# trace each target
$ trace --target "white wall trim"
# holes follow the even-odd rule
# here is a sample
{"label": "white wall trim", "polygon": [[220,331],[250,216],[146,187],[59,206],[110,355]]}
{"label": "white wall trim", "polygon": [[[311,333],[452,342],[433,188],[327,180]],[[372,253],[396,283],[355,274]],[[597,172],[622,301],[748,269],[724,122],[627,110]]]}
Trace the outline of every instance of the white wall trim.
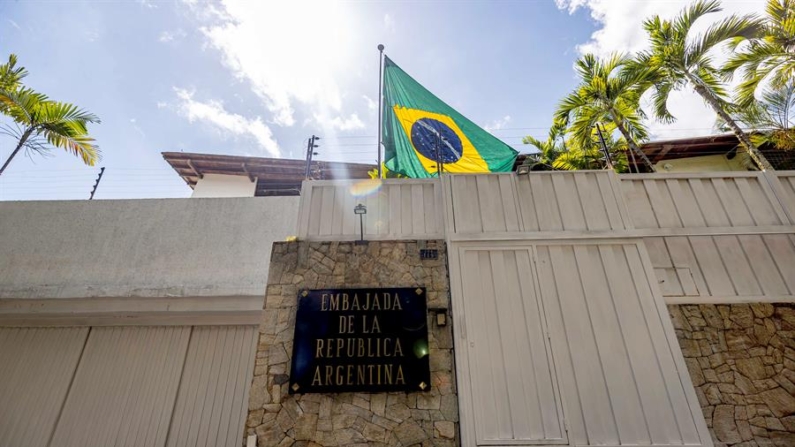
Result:
{"label": "white wall trim", "polygon": [[615,239],[679,236],[707,236],[740,235],[789,234],[795,234],[795,225],[782,225],[780,226],[726,227],[701,227],[640,229],[628,230],[582,231],[570,231],[511,232],[477,233],[454,233],[448,235],[448,239],[453,242],[476,241],[498,241],[515,240],[540,241],[553,240],[557,241],[578,240]]}

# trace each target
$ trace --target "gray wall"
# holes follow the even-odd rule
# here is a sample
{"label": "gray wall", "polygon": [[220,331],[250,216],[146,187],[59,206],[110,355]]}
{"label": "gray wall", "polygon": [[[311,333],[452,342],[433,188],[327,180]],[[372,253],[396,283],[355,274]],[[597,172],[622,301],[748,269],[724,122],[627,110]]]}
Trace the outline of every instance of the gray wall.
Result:
{"label": "gray wall", "polygon": [[21,202],[0,202],[0,298],[64,298],[133,296],[153,297],[264,295],[272,243],[296,234],[299,197],[268,197],[91,201]]}

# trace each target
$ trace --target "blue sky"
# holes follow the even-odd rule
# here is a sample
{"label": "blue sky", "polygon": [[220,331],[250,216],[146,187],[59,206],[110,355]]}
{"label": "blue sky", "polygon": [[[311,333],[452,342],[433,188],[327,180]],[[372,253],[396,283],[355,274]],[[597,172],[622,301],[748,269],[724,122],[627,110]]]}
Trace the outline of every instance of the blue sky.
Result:
{"label": "blue sky", "polygon": [[[72,102],[100,116],[102,123],[89,128],[102,150],[105,175],[95,198],[187,197],[191,191],[161,157],[163,150],[303,159],[306,138],[313,134],[322,136],[319,159],[362,162],[375,161],[378,76],[377,44],[383,43],[390,58],[439,97],[522,152],[530,150],[520,142],[523,135],[545,136],[557,101],[575,86],[572,64],[581,52],[635,51],[643,46],[639,20],[653,13],[672,14],[687,2],[590,0],[461,2],[320,2],[78,1],[28,1],[0,1],[0,58],[14,52],[30,73],[25,84],[58,100]],[[76,158],[56,149],[50,158],[18,156],[0,179],[0,200],[87,199],[99,169],[83,166]],[[671,109],[681,111],[680,121],[672,126],[652,125],[655,137],[682,137],[708,133],[713,119],[696,98],[683,92]],[[727,12],[761,11],[761,0],[725,2]],[[0,135],[0,158],[4,161],[13,148],[13,140]]]}

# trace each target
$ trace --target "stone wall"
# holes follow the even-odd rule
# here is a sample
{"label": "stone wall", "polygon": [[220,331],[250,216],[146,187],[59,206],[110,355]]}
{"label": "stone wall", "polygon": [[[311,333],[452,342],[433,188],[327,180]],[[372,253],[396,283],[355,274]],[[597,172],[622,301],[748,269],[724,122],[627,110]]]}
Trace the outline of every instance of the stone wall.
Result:
{"label": "stone wall", "polygon": [[428,316],[430,369],[432,382],[430,391],[411,393],[349,393],[288,395],[288,388],[298,293],[302,289],[376,287],[427,287],[428,308],[450,309],[445,251],[443,242],[430,241],[439,251],[438,259],[420,260],[417,242],[371,242],[366,245],[356,245],[350,242],[301,242],[274,243],[254,375],[250,395],[246,435],[257,434],[259,446],[345,446],[360,445],[383,446],[458,446],[458,408],[453,369],[452,321],[442,328],[436,325],[431,311]]}
{"label": "stone wall", "polygon": [[707,423],[717,446],[751,447],[762,446],[795,446],[795,304],[754,304],[669,306],[676,333]]}

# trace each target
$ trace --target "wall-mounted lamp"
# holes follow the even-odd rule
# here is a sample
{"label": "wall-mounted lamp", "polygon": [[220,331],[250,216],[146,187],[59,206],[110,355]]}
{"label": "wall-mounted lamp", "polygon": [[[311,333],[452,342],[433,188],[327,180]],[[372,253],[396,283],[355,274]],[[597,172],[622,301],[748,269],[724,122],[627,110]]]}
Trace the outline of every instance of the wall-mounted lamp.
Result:
{"label": "wall-mounted lamp", "polygon": [[516,171],[516,175],[525,175],[529,173],[530,171],[530,166],[526,165],[521,165],[519,166],[518,166]]}
{"label": "wall-mounted lamp", "polygon": [[354,207],[354,214],[359,215],[360,219],[360,225],[361,239],[355,243],[358,245],[361,244],[366,244],[363,235],[363,217],[367,212],[366,206],[360,203]]}

